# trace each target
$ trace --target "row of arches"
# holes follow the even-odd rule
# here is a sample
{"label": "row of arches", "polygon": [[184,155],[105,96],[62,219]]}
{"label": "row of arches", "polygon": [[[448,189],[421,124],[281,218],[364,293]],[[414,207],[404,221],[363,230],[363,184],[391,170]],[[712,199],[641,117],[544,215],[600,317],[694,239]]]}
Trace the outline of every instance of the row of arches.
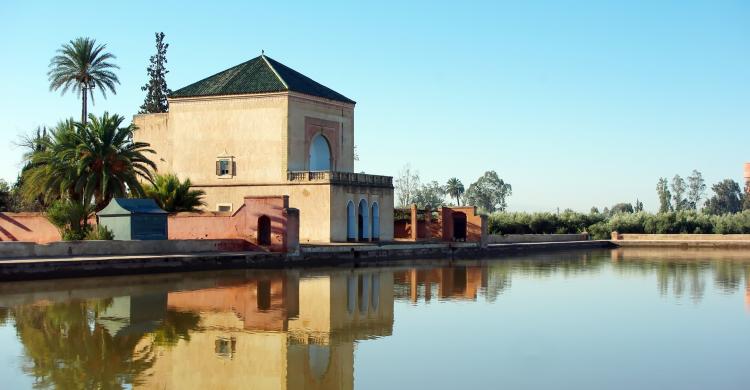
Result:
{"label": "row of arches", "polygon": [[366,199],[361,199],[355,208],[354,202],[350,200],[347,205],[347,241],[375,241],[379,240],[380,226],[379,205],[375,201],[370,208]]}

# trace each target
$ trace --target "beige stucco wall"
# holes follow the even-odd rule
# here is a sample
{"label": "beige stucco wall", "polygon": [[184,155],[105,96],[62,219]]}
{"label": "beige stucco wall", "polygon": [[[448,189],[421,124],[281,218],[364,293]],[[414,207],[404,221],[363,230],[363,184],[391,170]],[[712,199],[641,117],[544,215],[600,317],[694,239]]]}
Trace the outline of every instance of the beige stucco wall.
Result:
{"label": "beige stucco wall", "polygon": [[231,203],[233,213],[242,204],[245,196],[256,196],[289,195],[289,207],[296,208],[300,211],[300,242],[329,242],[331,237],[330,198],[331,186],[323,184],[317,185],[297,185],[279,184],[277,185],[270,185],[219,187],[195,187],[206,191],[205,201],[209,210],[215,210],[218,204]]}
{"label": "beige stucco wall", "polygon": [[150,148],[155,151],[155,155],[147,155],[150,159],[156,163],[158,172],[167,172],[171,171],[171,164],[173,153],[173,143],[171,133],[168,128],[168,123],[169,113],[156,114],[134,115],[133,122],[137,129],[134,133],[134,141],[139,142],[146,142],[150,144]]}
{"label": "beige stucco wall", "polygon": [[[166,120],[167,131],[162,130],[164,124],[151,115],[139,115],[134,117],[134,122],[139,128],[134,135],[135,140],[151,143],[159,154],[160,171],[175,172],[182,178],[188,177],[195,185],[233,183],[276,183],[286,180],[287,122],[287,96],[283,94],[266,94],[216,98],[198,98],[170,100],[170,111]],[[236,167],[235,177],[230,178],[216,177],[215,165],[216,157],[233,156]]]}
{"label": "beige stucco wall", "polygon": [[[182,179],[189,178],[195,188],[206,190],[206,210],[216,211],[219,204],[231,204],[234,212],[243,202],[244,196],[289,195],[289,206],[300,210],[300,242],[319,242],[346,241],[347,226],[346,207],[348,200],[366,199],[370,207],[375,200],[380,205],[380,240],[392,240],[393,190],[355,186],[333,186],[326,184],[288,184],[286,171],[307,170],[309,163],[308,143],[310,134],[306,134],[306,122],[309,118],[340,124],[339,139],[331,144],[335,162],[334,171],[354,172],[354,138],[353,105],[292,93],[275,93],[224,97],[185,98],[170,100],[170,112],[166,114],[135,115],[133,122],[138,128],[133,136],[136,141],[149,142],[158,153],[155,159],[159,172],[174,172]],[[236,176],[226,178],[216,177],[216,158],[222,156],[233,156],[236,167]]]}
{"label": "beige stucco wall", "polygon": [[[378,203],[380,211],[380,235],[379,239],[382,241],[388,241],[393,239],[393,189],[389,188],[350,186],[345,186],[335,186],[331,198],[331,237],[332,241],[347,241],[347,205],[349,201],[353,201],[355,208],[355,214],[359,203],[362,199],[366,200],[372,215],[372,206],[374,202]],[[372,216],[370,216],[370,224],[372,221]]]}
{"label": "beige stucco wall", "polygon": [[373,202],[377,202],[380,209],[380,241],[388,241],[393,239],[393,189],[387,188],[318,184],[288,184],[280,185],[243,186],[227,187],[196,187],[206,191],[206,200],[208,210],[216,210],[217,205],[231,203],[234,211],[243,203],[244,196],[289,195],[289,206],[300,210],[300,242],[312,243],[317,242],[342,242],[347,240],[347,205],[350,200],[357,206],[361,199],[365,199],[371,212]]}
{"label": "beige stucco wall", "polygon": [[305,143],[305,118],[312,118],[335,122],[341,125],[340,137],[338,141],[339,149],[330,151],[335,157],[336,162],[334,170],[342,172],[353,172],[354,158],[354,142],[353,119],[354,105],[310,98],[293,93],[289,98],[289,116],[288,167],[289,171],[299,171],[308,170],[309,151]]}

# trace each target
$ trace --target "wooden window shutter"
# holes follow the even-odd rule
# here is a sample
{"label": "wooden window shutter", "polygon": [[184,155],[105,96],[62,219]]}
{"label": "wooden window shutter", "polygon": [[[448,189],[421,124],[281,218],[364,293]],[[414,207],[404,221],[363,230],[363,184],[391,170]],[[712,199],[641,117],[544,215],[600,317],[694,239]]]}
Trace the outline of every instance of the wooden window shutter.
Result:
{"label": "wooden window shutter", "polygon": [[234,176],[236,175],[236,162],[232,160],[231,167],[231,175]]}
{"label": "wooden window shutter", "polygon": [[222,161],[218,160],[216,162],[216,175],[219,176],[221,175],[221,162]]}

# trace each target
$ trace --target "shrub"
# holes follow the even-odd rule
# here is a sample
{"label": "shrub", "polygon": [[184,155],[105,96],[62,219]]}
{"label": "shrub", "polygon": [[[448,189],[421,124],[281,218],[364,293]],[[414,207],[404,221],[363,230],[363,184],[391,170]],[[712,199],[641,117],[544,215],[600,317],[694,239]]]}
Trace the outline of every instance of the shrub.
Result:
{"label": "shrub", "polygon": [[113,232],[106,227],[101,225],[96,225],[88,231],[85,237],[85,240],[113,240],[114,238]]}
{"label": "shrub", "polygon": [[594,239],[608,239],[612,231],[623,233],[672,234],[716,233],[721,234],[750,234],[750,210],[735,214],[711,215],[690,210],[664,213],[652,214],[646,212],[606,214],[602,213],[593,213],[585,214],[567,210],[560,214],[544,213],[505,212],[492,214],[489,218],[489,234],[537,234],[560,233],[577,233],[588,232]]}
{"label": "shrub", "polygon": [[46,215],[47,219],[59,230],[64,241],[83,240],[89,231],[88,220],[92,212],[92,206],[87,204],[70,200],[62,200],[54,202],[47,210]]}

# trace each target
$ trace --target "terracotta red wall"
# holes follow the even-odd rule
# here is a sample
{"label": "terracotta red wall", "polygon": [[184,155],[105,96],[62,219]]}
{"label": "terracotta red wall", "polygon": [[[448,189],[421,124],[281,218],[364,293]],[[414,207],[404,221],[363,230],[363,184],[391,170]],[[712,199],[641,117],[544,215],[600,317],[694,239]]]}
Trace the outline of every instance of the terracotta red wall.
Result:
{"label": "terracotta red wall", "polygon": [[[170,239],[213,239],[234,238],[243,239],[254,244],[258,245],[258,221],[261,216],[268,216],[271,222],[271,240],[270,251],[286,252],[290,245],[296,248],[298,241],[299,218],[296,209],[288,209],[288,196],[269,196],[267,197],[246,197],[242,206],[234,213],[205,212],[201,213],[180,213],[169,216],[168,229]],[[293,234],[287,234],[292,228]]]}
{"label": "terracotta red wall", "polygon": [[3,213],[0,213],[0,241],[20,241],[42,243],[46,243],[61,240],[60,234],[56,227],[50,223],[42,213],[31,212],[19,213]]}
{"label": "terracotta red wall", "polygon": [[[467,226],[467,235],[466,240],[469,242],[482,242],[483,229],[485,229],[486,221],[483,216],[476,214],[476,207],[443,207],[438,210],[438,218],[430,220],[429,224],[425,221],[417,221],[417,227],[418,239],[436,239],[446,241],[453,241],[453,215],[460,212],[466,214]],[[394,222],[394,238],[405,239],[413,239],[412,235],[412,223],[408,220],[398,220]]]}

